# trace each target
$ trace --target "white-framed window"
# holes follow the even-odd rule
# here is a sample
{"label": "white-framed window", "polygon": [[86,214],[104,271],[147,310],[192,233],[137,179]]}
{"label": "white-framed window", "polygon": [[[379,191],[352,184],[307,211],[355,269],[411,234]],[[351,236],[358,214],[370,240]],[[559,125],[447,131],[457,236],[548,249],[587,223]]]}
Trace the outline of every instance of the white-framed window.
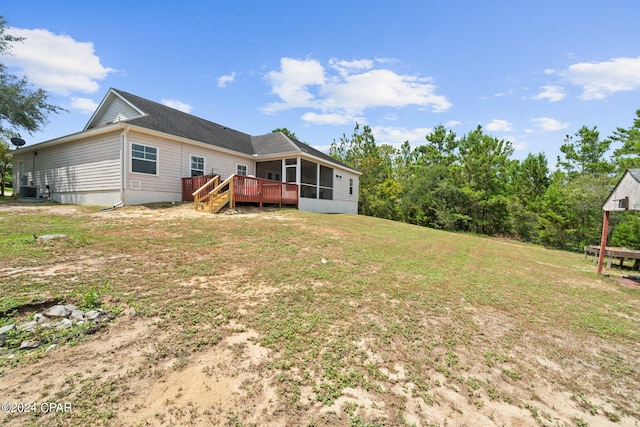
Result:
{"label": "white-framed window", "polygon": [[204,175],[205,167],[205,158],[201,156],[191,155],[190,158],[190,163],[191,177]]}
{"label": "white-framed window", "polygon": [[131,145],[131,173],[138,173],[154,175],[158,175],[158,148],[156,147],[133,143]]}
{"label": "white-framed window", "polygon": [[246,176],[247,176],[248,172],[248,168],[247,165],[237,164],[237,168],[236,173],[237,175]]}

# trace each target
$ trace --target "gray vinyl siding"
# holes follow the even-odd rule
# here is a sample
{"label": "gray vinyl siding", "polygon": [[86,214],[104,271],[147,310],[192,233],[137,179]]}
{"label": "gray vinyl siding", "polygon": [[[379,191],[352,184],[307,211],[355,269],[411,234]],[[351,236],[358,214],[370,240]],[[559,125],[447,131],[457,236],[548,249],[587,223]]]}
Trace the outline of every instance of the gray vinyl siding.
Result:
{"label": "gray vinyl siding", "polygon": [[139,117],[140,113],[134,109],[129,105],[125,102],[119,98],[115,97],[103,114],[99,117],[94,120],[95,124],[94,127],[102,126],[117,120],[118,116],[120,115],[128,119],[135,117]]}
{"label": "gray vinyl siding", "polygon": [[[343,178],[339,179],[334,177],[334,200],[349,201],[358,202],[359,180],[359,175],[350,172],[336,168],[334,170],[334,175],[339,175]],[[349,180],[353,178],[353,193],[351,196],[349,193]]]}
{"label": "gray vinyl siding", "polygon": [[191,172],[190,163],[191,155],[199,156],[205,158],[205,174],[215,174],[220,175],[223,180],[236,173],[237,164],[242,164],[247,166],[247,175],[255,175],[255,161],[244,157],[195,146],[187,144],[183,144],[182,149],[182,173],[181,177],[191,177]]}
{"label": "gray vinyl siding", "polygon": [[[35,157],[33,151],[23,154],[14,154],[16,182],[29,185],[33,182],[33,186],[43,189],[48,184],[53,192],[77,192],[115,190],[119,189],[120,175],[120,133],[114,133],[89,139],[61,145],[38,149]],[[19,180],[19,163],[23,161],[25,180]]]}
{"label": "gray vinyl siding", "polygon": [[[181,144],[165,138],[160,138],[133,132],[129,132],[127,136],[127,144],[125,152],[126,189],[136,191],[169,192],[181,192],[181,153]],[[131,171],[131,151],[132,144],[139,144],[157,148],[157,175],[153,175],[142,173],[136,173]]]}

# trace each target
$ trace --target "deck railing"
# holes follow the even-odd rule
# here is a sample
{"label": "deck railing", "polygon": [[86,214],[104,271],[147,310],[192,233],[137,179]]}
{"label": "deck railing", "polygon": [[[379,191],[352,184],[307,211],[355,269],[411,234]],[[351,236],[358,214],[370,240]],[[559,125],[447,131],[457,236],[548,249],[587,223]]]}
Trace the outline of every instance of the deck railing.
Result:
{"label": "deck railing", "polygon": [[238,175],[234,175],[234,187],[232,207],[234,202],[244,202],[259,203],[260,207],[265,203],[282,205],[285,204],[298,206],[298,186],[295,184],[285,183],[259,178]]}
{"label": "deck railing", "polygon": [[182,201],[194,201],[194,197],[193,194],[210,180],[217,175],[204,175],[202,176],[196,176],[192,177],[182,178]]}
{"label": "deck railing", "polygon": [[[194,202],[195,209],[197,210],[201,201],[206,198],[210,196],[211,191],[215,188],[220,184],[220,176],[216,175],[214,176],[207,176],[208,179],[199,187],[194,191],[192,193],[192,199]],[[196,177],[201,178],[203,177]],[[197,180],[201,181],[200,179]]]}
{"label": "deck railing", "polygon": [[236,175],[229,176],[223,183],[217,174],[204,177],[183,178],[183,201],[189,201],[185,196],[185,190],[195,188],[189,195],[194,204],[195,209],[206,208],[217,210],[222,206],[213,206],[220,203],[215,200],[224,194],[229,194],[224,204],[229,203],[230,207],[234,208],[236,202],[258,203],[261,208],[264,204],[293,205],[297,208],[298,204],[299,185],[258,178]]}

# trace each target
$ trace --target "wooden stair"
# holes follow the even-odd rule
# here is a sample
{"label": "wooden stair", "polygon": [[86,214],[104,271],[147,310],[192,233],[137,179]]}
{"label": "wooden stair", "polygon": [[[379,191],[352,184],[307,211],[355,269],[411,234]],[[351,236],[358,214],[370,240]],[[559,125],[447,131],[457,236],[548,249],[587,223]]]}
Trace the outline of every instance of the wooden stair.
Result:
{"label": "wooden stair", "polygon": [[209,213],[215,213],[219,212],[222,208],[230,202],[230,197],[229,190],[226,191],[214,197],[210,197],[208,203],[208,207]]}
{"label": "wooden stair", "polygon": [[234,174],[221,183],[220,182],[220,177],[217,175],[210,180],[193,193],[195,210],[210,213],[217,213],[221,209],[228,204],[233,207],[233,184]]}

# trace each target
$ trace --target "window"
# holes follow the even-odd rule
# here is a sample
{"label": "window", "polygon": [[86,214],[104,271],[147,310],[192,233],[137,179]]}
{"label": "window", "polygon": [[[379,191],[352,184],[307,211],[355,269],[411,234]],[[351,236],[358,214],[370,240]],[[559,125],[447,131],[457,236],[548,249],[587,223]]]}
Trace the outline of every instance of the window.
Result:
{"label": "window", "polygon": [[133,143],[131,153],[131,172],[138,173],[157,175],[157,170],[158,152],[157,148]]}
{"label": "window", "polygon": [[350,178],[349,181],[349,195],[353,195],[353,185],[354,183],[352,178]]}
{"label": "window", "polygon": [[192,155],[191,156],[191,177],[204,175],[205,165],[205,158],[200,156]]}
{"label": "window", "polygon": [[236,174],[239,175],[243,176],[247,176],[247,166],[245,165],[237,164],[237,170]]}

